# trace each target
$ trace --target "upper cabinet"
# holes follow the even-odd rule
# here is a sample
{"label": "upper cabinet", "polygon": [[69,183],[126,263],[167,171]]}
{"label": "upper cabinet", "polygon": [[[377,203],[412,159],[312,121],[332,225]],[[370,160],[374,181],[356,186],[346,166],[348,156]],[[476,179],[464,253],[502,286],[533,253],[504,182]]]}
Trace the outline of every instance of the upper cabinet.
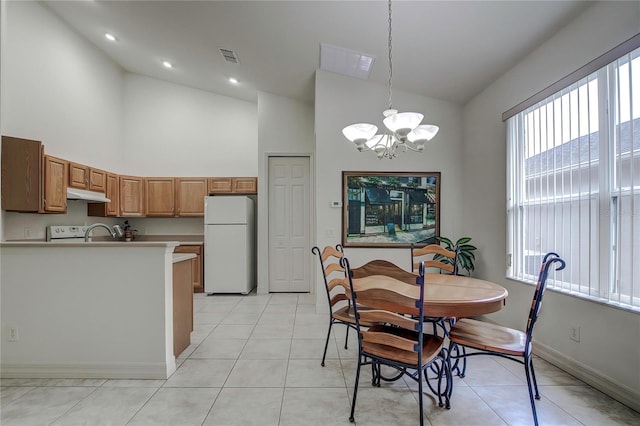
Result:
{"label": "upper cabinet", "polygon": [[176,211],[175,204],[175,187],[174,178],[168,177],[149,177],[145,179],[145,191],[146,189],[145,206],[146,216],[169,217],[173,217]]}
{"label": "upper cabinet", "polygon": [[204,216],[204,197],[208,194],[207,189],[207,178],[176,178],[175,180],[177,212],[176,216],[183,217],[191,217]]}
{"label": "upper cabinet", "polygon": [[2,150],[1,181],[2,208],[7,211],[42,213],[65,213],[67,208],[67,187],[71,187],[104,193],[111,201],[107,203],[88,202],[87,211],[88,216],[131,217],[204,217],[204,198],[210,194],[257,194],[257,177],[144,177],[120,175],[44,154],[43,142],[6,136],[2,136]]}
{"label": "upper cabinet", "polygon": [[73,162],[69,162],[69,186],[76,188],[106,193],[106,172],[102,170],[89,167],[85,165]]}
{"label": "upper cabinet", "polygon": [[89,167],[84,165],[72,162],[69,162],[69,186],[76,188],[83,189],[88,189],[89,183]]}
{"label": "upper cabinet", "polygon": [[111,200],[109,203],[88,203],[88,216],[115,217],[119,216],[119,179],[118,175],[109,172],[105,172],[105,191],[106,197]]}
{"label": "upper cabinet", "polygon": [[208,190],[209,194],[257,194],[257,177],[215,177],[213,178],[209,178],[208,185]]}
{"label": "upper cabinet", "polygon": [[40,141],[2,136],[2,146],[1,163],[2,183],[1,192],[3,209],[9,211],[43,213],[60,213],[66,211],[66,190],[68,182],[68,162],[57,158],[44,155],[44,147]]}
{"label": "upper cabinet", "polygon": [[130,216],[145,216],[144,205],[144,179],[140,177],[130,176],[121,176],[119,178],[119,216],[125,217]]}
{"label": "upper cabinet", "polygon": [[[107,192],[107,171],[91,168],[90,167],[89,174],[89,190],[94,191],[105,193]],[[108,194],[106,198],[109,198]]]}
{"label": "upper cabinet", "polygon": [[62,213],[66,212],[67,206],[67,186],[68,182],[67,177],[68,161],[47,155],[45,155],[43,160],[44,176],[44,187],[43,208],[45,212],[49,212]]}

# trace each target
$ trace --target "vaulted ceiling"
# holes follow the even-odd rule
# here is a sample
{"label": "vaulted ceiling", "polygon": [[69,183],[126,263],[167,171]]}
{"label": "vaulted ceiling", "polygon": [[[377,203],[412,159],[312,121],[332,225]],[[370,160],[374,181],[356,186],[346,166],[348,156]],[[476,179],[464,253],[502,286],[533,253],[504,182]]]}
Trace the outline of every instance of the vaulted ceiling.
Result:
{"label": "vaulted ceiling", "polygon": [[[314,98],[314,74],[319,65],[320,42],[370,54],[376,57],[370,80],[386,86],[388,78],[388,10],[386,1],[139,1],[49,1],[43,2],[74,29],[128,71],[245,100],[256,101],[258,90],[309,102]],[[586,8],[590,2],[580,1],[395,1],[392,6],[393,88],[464,104]],[[225,62],[219,48],[234,50],[239,60],[237,64]],[[116,36],[117,42],[110,42],[103,37],[106,31]],[[164,60],[172,62],[175,68],[168,69],[161,66]],[[229,84],[228,77],[238,78],[238,85]]]}

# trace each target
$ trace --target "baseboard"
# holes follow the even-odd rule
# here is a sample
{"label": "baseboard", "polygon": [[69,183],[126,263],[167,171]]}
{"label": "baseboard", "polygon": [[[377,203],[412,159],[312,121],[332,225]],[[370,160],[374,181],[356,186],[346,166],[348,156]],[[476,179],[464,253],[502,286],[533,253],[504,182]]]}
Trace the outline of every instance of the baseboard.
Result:
{"label": "baseboard", "polygon": [[177,369],[174,362],[172,367],[162,363],[146,363],[86,364],[18,364],[2,363],[0,366],[0,378],[91,378],[114,379],[166,379]]}
{"label": "baseboard", "polygon": [[539,343],[534,340],[534,354],[572,375],[634,410],[640,412],[640,393],[639,393],[628,387],[615,382],[613,380],[590,367],[574,360],[546,345]]}

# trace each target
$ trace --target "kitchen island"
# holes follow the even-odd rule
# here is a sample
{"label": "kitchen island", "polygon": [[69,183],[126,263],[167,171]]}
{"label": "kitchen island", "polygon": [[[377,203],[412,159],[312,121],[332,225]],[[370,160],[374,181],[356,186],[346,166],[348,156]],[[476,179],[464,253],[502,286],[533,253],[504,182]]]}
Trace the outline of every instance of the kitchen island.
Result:
{"label": "kitchen island", "polygon": [[[166,379],[175,371],[174,338],[174,261],[190,261],[190,256],[173,254],[178,241],[150,242],[94,242],[82,243],[14,242],[0,243],[1,349],[0,373],[4,378],[15,377],[42,378],[53,377],[84,378]],[[180,311],[193,315],[192,298]]]}

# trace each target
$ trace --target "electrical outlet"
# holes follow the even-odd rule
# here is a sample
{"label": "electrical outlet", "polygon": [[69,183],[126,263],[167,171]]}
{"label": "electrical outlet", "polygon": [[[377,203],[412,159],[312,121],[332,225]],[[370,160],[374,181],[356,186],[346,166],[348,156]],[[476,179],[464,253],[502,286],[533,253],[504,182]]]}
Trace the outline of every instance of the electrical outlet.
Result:
{"label": "electrical outlet", "polygon": [[29,227],[25,227],[24,230],[24,237],[26,238],[30,238],[31,236],[31,229]]}
{"label": "electrical outlet", "polygon": [[17,327],[11,326],[9,329],[8,341],[13,342],[19,341],[18,340],[19,338],[18,331]]}
{"label": "electrical outlet", "polygon": [[580,342],[580,327],[578,326],[572,326],[570,330],[570,339],[577,342]]}

